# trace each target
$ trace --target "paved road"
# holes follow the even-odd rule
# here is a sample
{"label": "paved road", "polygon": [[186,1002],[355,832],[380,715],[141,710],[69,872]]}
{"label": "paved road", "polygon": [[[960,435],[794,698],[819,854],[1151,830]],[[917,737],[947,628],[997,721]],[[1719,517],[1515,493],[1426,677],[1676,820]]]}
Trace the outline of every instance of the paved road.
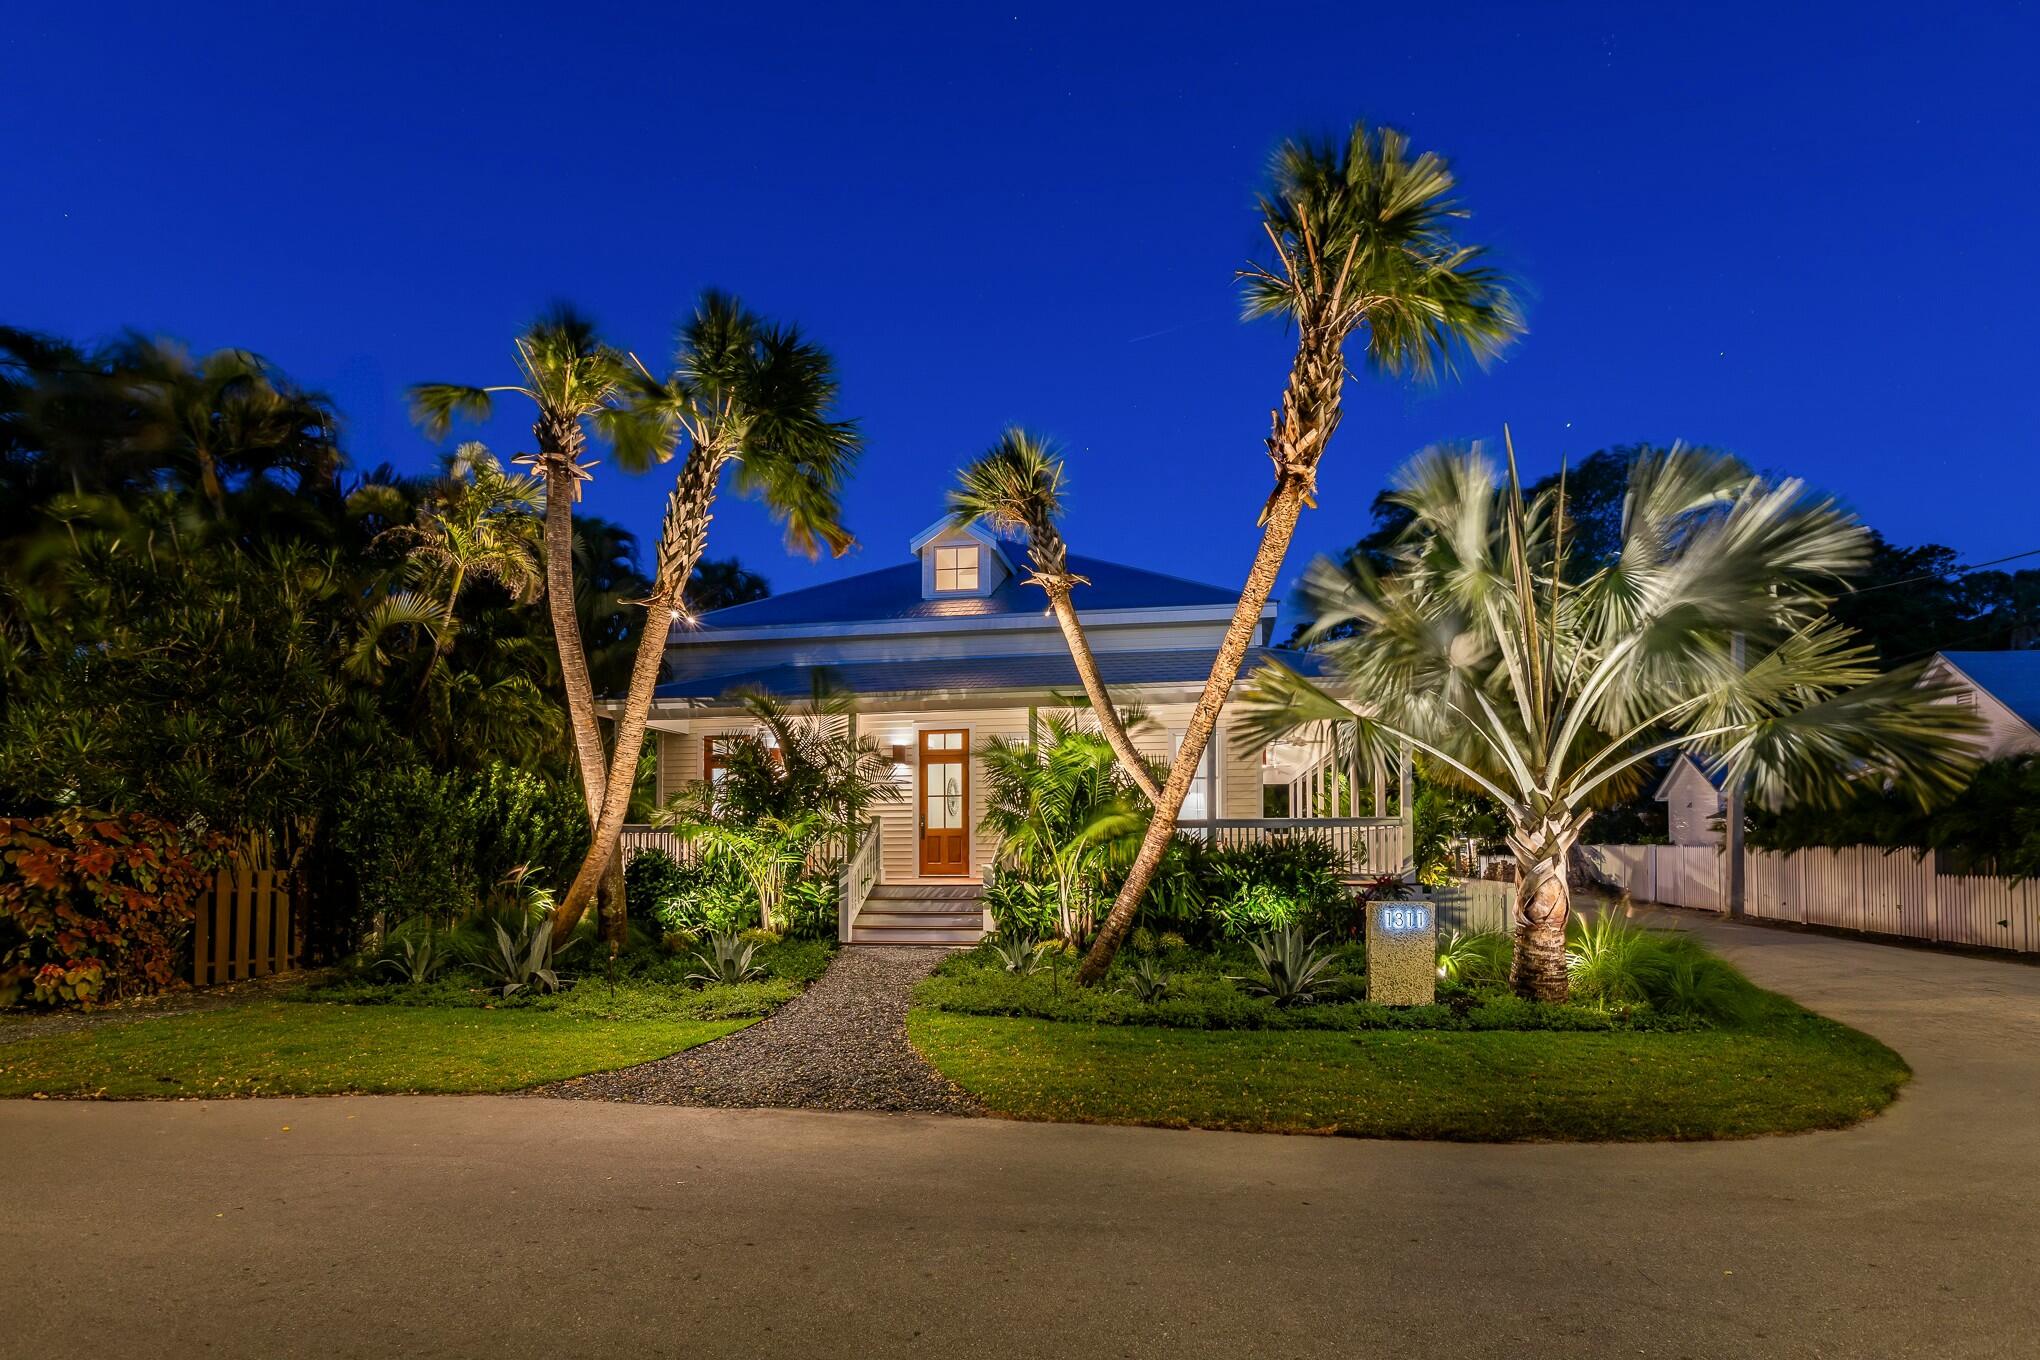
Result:
{"label": "paved road", "polygon": [[2040,968],[1712,924],[1703,927],[1759,978],[1891,1040],[1914,1063],[1918,1078],[1890,1113],[1855,1131],[1727,1144],[1481,1147],[1037,1125],[940,1117],[658,1108],[534,1099],[358,1098],[192,1104],[0,1103],[7,1176],[0,1244],[0,1354],[38,1357],[82,1345],[167,1355],[730,1356],[744,1355],[1529,1357],[2034,1356],[2040,1348]]}

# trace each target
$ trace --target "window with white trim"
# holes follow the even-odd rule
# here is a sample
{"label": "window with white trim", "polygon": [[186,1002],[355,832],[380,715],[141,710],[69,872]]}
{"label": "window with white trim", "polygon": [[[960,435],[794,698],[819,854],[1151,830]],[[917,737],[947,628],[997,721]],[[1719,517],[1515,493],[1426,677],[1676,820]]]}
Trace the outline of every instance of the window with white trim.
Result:
{"label": "window with white trim", "polygon": [[[1200,822],[1215,815],[1215,803],[1213,743],[1217,737],[1215,733],[1200,760],[1179,815],[1179,821],[1183,823]],[[1172,736],[1171,755],[1172,761],[1180,755],[1185,734],[1176,732]]]}
{"label": "window with white trim", "polygon": [[978,590],[980,585],[980,548],[975,545],[959,546],[939,546],[934,549],[934,588],[937,593],[958,593]]}

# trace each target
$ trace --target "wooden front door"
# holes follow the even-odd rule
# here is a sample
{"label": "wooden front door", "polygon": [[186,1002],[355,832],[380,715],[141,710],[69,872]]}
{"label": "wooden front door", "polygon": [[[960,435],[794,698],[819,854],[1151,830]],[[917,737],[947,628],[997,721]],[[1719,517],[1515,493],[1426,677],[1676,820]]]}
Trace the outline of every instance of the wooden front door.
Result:
{"label": "wooden front door", "polygon": [[924,876],[965,876],[969,874],[969,770],[967,733],[959,730],[923,731],[919,735],[919,873]]}

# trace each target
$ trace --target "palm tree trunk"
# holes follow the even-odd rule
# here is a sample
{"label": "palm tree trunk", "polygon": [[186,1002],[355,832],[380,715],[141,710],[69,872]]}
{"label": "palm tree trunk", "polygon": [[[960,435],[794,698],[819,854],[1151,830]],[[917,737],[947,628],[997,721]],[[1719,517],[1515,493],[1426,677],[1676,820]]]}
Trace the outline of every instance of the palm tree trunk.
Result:
{"label": "palm tree trunk", "polygon": [[1068,583],[1058,581],[1046,587],[1052,611],[1062,631],[1076,668],[1102,732],[1124,769],[1152,805],[1159,803],[1163,792],[1153,779],[1146,762],[1134,746],[1104,683],[1073,604]]}
{"label": "palm tree trunk", "polygon": [[622,712],[617,717],[614,749],[588,853],[554,914],[555,938],[564,938],[580,920],[618,851],[655,691],[662,670],[670,625],[686,584],[706,548],[708,524],[723,457],[696,447],[689,455],[670,497],[658,550],[657,576],[647,601],[648,617],[639,640]]}
{"label": "palm tree trunk", "polygon": [[1268,504],[1262,540],[1203,691],[1189,721],[1183,740],[1133,863],[1113,905],[1075,978],[1079,985],[1090,985],[1104,977],[1175,832],[1178,818],[1223,705],[1236,680],[1291,541],[1303,506],[1305,487],[1301,482],[1287,481]]}
{"label": "palm tree trunk", "polygon": [[1513,828],[1509,840],[1517,858],[1519,877],[1513,923],[1514,945],[1511,982],[1516,994],[1528,1000],[1559,1003],[1566,1001],[1570,990],[1565,938],[1570,908],[1570,890],[1567,873],[1570,850],[1581,828],[1555,822]]}
{"label": "palm tree trunk", "polygon": [[[544,528],[548,606],[559,659],[577,768],[580,772],[592,832],[602,807],[607,769],[602,739],[595,711],[592,684],[577,615],[574,594],[572,506],[576,483],[568,457],[563,452],[550,454],[542,460],[546,489]],[[541,449],[545,448],[543,431],[540,427]]]}

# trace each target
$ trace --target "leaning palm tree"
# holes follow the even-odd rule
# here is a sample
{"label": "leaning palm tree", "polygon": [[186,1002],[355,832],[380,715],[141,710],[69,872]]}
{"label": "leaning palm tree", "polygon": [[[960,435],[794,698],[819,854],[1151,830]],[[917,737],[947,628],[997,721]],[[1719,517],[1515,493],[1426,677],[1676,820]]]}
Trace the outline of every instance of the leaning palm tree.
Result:
{"label": "leaning palm tree", "polygon": [[[1412,155],[1402,132],[1356,125],[1342,143],[1291,140],[1279,149],[1258,208],[1273,256],[1241,270],[1247,319],[1279,317],[1296,327],[1296,351],[1265,447],[1275,481],[1258,519],[1263,534],[1238,601],[1126,879],[1077,976],[1086,985],[1103,978],[1167,849],[1219,713],[1235,681],[1304,509],[1315,505],[1316,470],[1341,416],[1349,341],[1361,339],[1368,364],[1383,374],[1424,380],[1454,371],[1461,358],[1485,365],[1522,330],[1509,280],[1484,261],[1483,251],[1456,240],[1454,225],[1467,215],[1453,198],[1454,178],[1444,159],[1430,153]],[[1029,526],[1054,519],[1052,506],[1014,507],[1008,517]],[[1060,479],[1038,478],[1028,495],[1039,504]],[[974,470],[965,471],[963,491],[969,495]]]}
{"label": "leaning palm tree", "polygon": [[1312,638],[1351,631],[1321,648],[1344,699],[1274,662],[1259,670],[1245,693],[1241,745],[1257,745],[1306,725],[1330,723],[1368,745],[1405,743],[1501,805],[1519,868],[1512,981],[1519,994],[1542,1001],[1566,998],[1567,858],[1598,802],[1670,750],[1692,750],[1772,804],[1791,798],[1837,804],[1864,788],[1899,787],[1924,802],[1960,789],[1968,775],[1973,717],[1918,680],[1921,668],[1879,675],[1871,651],[1825,613],[1841,579],[1866,563],[1869,534],[1857,521],[1795,480],[1761,479],[1724,454],[1679,449],[1640,456],[1629,470],[1618,555],[1608,567],[1585,573],[1569,558],[1563,486],[1526,504],[1511,449],[1505,477],[1475,448],[1426,452],[1401,472],[1390,498],[1413,516],[1385,575],[1358,559],[1313,564],[1302,587]]}
{"label": "leaning palm tree", "polygon": [[671,623],[692,619],[684,591],[706,551],[709,524],[726,471],[736,492],[761,499],[783,526],[788,547],[814,557],[825,546],[838,556],[855,542],[841,524],[840,493],[862,446],[854,425],[831,415],[840,387],[830,355],[791,327],[768,324],[727,294],[708,292],[683,330],[675,370],[662,381],[642,375],[631,398],[634,422],[669,444],[685,443],[686,453],[664,515],[652,586],[644,603],[648,613],[617,722],[607,786],[587,858],[556,909],[557,931],[570,931],[590,901],[601,875],[616,856]]}
{"label": "leaning palm tree", "polygon": [[640,471],[671,454],[672,443],[662,423],[641,419],[621,398],[635,371],[627,355],[601,342],[589,320],[562,306],[541,317],[515,343],[521,382],[484,387],[431,383],[412,388],[413,408],[430,437],[443,438],[456,418],[487,419],[497,394],[521,395],[536,408],[532,431],[536,451],[516,460],[536,466],[544,482],[544,533],[547,594],[574,748],[592,828],[603,802],[607,765],[585,650],[575,610],[572,507],[590,476],[586,459],[589,426],[608,438],[625,470]]}
{"label": "leaning palm tree", "polygon": [[1001,533],[1025,535],[1030,567],[1028,581],[1044,590],[1101,730],[1120,765],[1151,804],[1160,802],[1163,790],[1132,741],[1111,700],[1073,602],[1073,587],[1090,583],[1069,570],[1067,546],[1058,527],[1064,476],[1063,454],[1056,445],[1017,426],[1008,429],[993,448],[958,474],[958,486],[949,493],[949,507],[959,527],[984,522]]}

